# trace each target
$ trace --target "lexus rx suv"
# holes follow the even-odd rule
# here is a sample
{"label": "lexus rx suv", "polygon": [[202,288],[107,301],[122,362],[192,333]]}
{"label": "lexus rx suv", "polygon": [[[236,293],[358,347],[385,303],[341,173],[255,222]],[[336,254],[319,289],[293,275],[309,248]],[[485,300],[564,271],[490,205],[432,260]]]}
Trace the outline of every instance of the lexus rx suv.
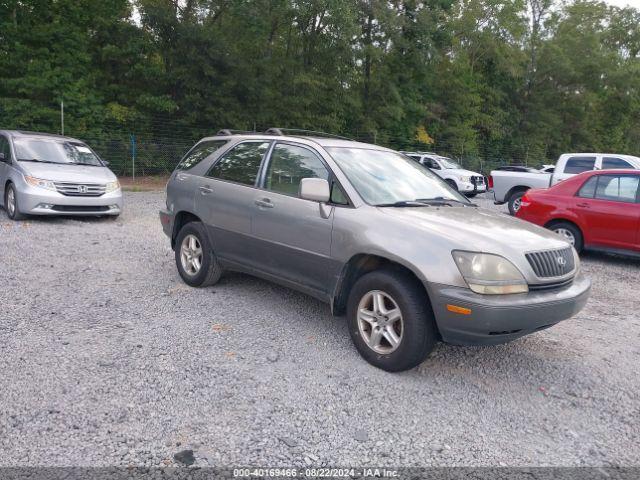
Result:
{"label": "lexus rx suv", "polygon": [[167,183],[166,206],[160,213],[160,221],[174,251],[178,273],[189,286],[202,287],[216,283],[225,270],[245,272],[299,290],[327,302],[335,315],[346,315],[352,340],[362,356],[373,365],[388,371],[402,371],[420,364],[439,341],[460,345],[499,344],[547,328],[579,312],[588,299],[591,283],[581,272],[577,252],[565,239],[545,229],[499,213],[477,207],[438,176],[402,154],[383,147],[332,137],[293,135],[279,128],[260,134],[233,134],[228,130],[199,141],[181,161]]}
{"label": "lexus rx suv", "polygon": [[117,216],[121,213],[123,205],[122,194],[117,178],[93,150],[85,143],[77,139],[51,134],[17,131],[0,131],[0,201],[10,219],[17,220],[23,219],[27,215],[48,215]]}

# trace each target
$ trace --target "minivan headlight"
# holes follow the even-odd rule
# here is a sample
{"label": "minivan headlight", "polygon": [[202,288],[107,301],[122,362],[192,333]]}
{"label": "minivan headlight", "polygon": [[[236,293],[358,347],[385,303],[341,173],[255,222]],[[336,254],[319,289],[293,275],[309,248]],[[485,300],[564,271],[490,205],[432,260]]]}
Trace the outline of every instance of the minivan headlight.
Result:
{"label": "minivan headlight", "polygon": [[106,186],[106,193],[109,193],[114,191],[120,188],[120,186],[119,181],[115,180],[117,181],[107,183]]}
{"label": "minivan headlight", "polygon": [[524,293],[528,292],[528,285],[522,274],[510,261],[499,255],[475,252],[459,251],[452,251],[453,258],[470,289],[475,293],[492,295],[503,294]]}
{"label": "minivan headlight", "polygon": [[51,181],[25,175],[24,177],[26,182],[31,186],[43,188],[48,190],[57,191],[55,184]]}

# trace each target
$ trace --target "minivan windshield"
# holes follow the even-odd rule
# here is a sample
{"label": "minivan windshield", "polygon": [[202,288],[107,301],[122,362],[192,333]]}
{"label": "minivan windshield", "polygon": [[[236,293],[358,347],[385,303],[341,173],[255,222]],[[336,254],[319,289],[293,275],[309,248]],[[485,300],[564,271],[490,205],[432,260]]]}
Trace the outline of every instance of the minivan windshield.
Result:
{"label": "minivan windshield", "polygon": [[326,149],[364,200],[370,205],[385,206],[395,205],[400,206],[411,206],[415,204],[403,202],[416,202],[415,205],[426,204],[430,201],[451,201],[471,205],[468,200],[450,187],[434,173],[403,155],[396,152],[372,149],[344,147],[327,147]]}
{"label": "minivan windshield", "polygon": [[89,147],[81,143],[67,140],[51,139],[15,138],[13,143],[18,161],[24,161],[63,164],[69,164],[95,166],[105,166],[97,156]]}
{"label": "minivan windshield", "polygon": [[440,163],[444,169],[461,169],[462,167],[456,162],[446,157],[438,157],[438,159]]}

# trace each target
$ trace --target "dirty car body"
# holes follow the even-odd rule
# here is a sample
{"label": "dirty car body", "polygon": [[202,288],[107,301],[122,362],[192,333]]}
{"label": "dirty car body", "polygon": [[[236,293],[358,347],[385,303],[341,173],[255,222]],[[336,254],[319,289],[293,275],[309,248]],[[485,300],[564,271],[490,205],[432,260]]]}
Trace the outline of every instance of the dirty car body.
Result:
{"label": "dirty car body", "polygon": [[[160,212],[161,223],[176,250],[179,233],[190,221],[206,225],[207,239],[222,270],[241,271],[279,283],[328,302],[336,315],[347,313],[351,291],[362,276],[383,269],[401,271],[418,285],[439,340],[458,345],[482,345],[503,343],[548,327],[574,315],[586,304],[591,282],[580,271],[579,259],[574,249],[556,234],[526,222],[475,206],[436,175],[394,151],[373,145],[339,139],[260,135],[225,135],[203,139],[185,158],[168,182],[166,208]],[[330,198],[323,202],[300,198],[300,191],[277,192],[266,181],[276,152],[284,146],[305,150],[316,157],[323,170],[318,176],[329,185]],[[234,154],[240,144],[261,142],[262,153],[251,185],[214,177],[215,164]],[[397,199],[398,193],[413,188],[413,169],[422,176],[420,186],[427,185],[431,199]],[[485,264],[516,277],[515,286],[499,278],[474,279],[473,269]],[[400,179],[378,166],[388,161],[409,175]],[[199,145],[213,145],[190,161]]]}

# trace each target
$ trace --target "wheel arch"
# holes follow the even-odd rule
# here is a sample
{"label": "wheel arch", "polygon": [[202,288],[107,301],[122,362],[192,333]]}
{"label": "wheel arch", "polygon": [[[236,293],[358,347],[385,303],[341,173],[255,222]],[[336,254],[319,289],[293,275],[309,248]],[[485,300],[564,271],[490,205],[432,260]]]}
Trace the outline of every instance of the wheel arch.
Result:
{"label": "wheel arch", "polygon": [[509,200],[514,193],[521,191],[525,192],[531,189],[531,187],[526,186],[522,185],[518,185],[511,188],[504,197],[505,201],[509,201]]}
{"label": "wheel arch", "polygon": [[171,245],[172,249],[175,249],[175,240],[178,234],[183,227],[187,224],[193,222],[202,222],[202,220],[196,215],[191,212],[187,211],[180,211],[174,216],[173,228],[171,238]]}
{"label": "wheel arch", "polygon": [[411,267],[381,255],[361,253],[352,256],[346,263],[342,270],[331,299],[331,307],[333,315],[340,315],[345,314],[348,297],[352,287],[359,278],[368,273],[376,270],[385,269],[402,271],[410,275],[417,283],[424,292],[426,301],[431,305],[429,293],[425,285],[424,279]]}

